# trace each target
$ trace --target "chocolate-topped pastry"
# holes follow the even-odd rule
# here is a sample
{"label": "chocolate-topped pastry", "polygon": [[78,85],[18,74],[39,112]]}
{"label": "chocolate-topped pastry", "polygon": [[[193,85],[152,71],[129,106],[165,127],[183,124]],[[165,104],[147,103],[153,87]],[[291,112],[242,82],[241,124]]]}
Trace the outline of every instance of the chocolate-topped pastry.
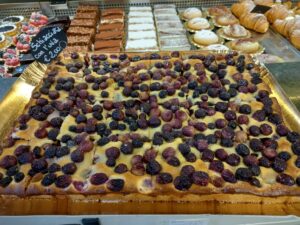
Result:
{"label": "chocolate-topped pastry", "polygon": [[86,55],[76,51],[65,55],[60,64],[50,67],[45,76],[34,92],[28,106],[18,119],[1,152],[0,159],[0,192],[18,195],[47,194],[105,194],[115,192],[123,195],[141,193],[145,195],[167,193],[174,195],[216,193],[227,193],[228,190],[267,196],[274,196],[300,193],[298,172],[300,165],[300,135],[285,124],[279,106],[270,89],[258,72],[256,66],[248,56],[230,53],[222,55],[206,54],[185,55],[178,52],[152,53],[139,54],[135,53],[101,53]]}
{"label": "chocolate-topped pastry", "polygon": [[123,44],[124,28],[124,10],[120,8],[110,8],[112,9],[107,9],[103,10],[101,15],[99,31],[95,39],[94,49],[98,51],[109,52],[120,52],[122,48]]}
{"label": "chocolate-topped pastry", "polygon": [[81,4],[83,5],[79,5],[77,8],[76,13],[92,13],[96,12],[98,15],[100,12],[100,10],[98,5],[91,5],[87,4],[87,5],[85,4]]}
{"label": "chocolate-topped pastry", "polygon": [[77,19],[92,19],[96,21],[97,22],[96,20],[100,18],[97,17],[99,16],[97,12],[95,10],[94,12],[84,13],[76,13],[74,18]]}
{"label": "chocolate-topped pastry", "polygon": [[75,46],[77,45],[82,46],[86,46],[90,47],[91,45],[91,39],[90,35],[85,35],[83,36],[69,36],[68,39],[68,44],[71,46]]}
{"label": "chocolate-topped pastry", "polygon": [[96,21],[92,19],[76,19],[72,20],[70,25],[71,27],[74,26],[87,27],[92,28],[96,26]]}

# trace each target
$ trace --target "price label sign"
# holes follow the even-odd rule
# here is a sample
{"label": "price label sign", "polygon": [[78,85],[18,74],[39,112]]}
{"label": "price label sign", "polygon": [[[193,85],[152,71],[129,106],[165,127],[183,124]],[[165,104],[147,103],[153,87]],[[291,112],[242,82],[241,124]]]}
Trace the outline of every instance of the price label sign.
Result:
{"label": "price label sign", "polygon": [[31,50],[31,52],[34,58],[38,61],[42,63],[48,64],[49,63],[56,58],[59,54],[67,45],[67,38],[66,34],[62,28],[58,26],[49,26],[51,27],[46,27],[39,32],[32,40],[30,44]]}
{"label": "price label sign", "polygon": [[256,5],[255,8],[250,12],[253,13],[259,13],[263,14],[267,12],[267,11],[271,9],[271,7],[262,5]]}

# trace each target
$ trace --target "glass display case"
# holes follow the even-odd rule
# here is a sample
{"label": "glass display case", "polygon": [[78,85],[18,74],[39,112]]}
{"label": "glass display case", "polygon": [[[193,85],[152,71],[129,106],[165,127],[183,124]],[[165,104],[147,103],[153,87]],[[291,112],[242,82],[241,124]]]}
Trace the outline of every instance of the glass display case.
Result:
{"label": "glass display case", "polygon": [[[264,33],[257,33],[257,26],[249,25],[230,10],[237,1],[167,0],[136,0],[118,1],[87,1],[6,3],[0,3],[0,31],[3,35],[4,44],[1,49],[0,80],[0,224],[32,223],[55,224],[118,224],[203,225],[220,224],[225,225],[258,224],[300,224],[300,191],[299,151],[300,114],[299,87],[300,51],[274,25],[268,22],[269,15],[258,14],[270,28]],[[39,31],[48,26],[62,26],[68,37],[68,47],[50,64],[38,63],[31,54],[30,45]],[[291,20],[299,21],[300,4],[294,1],[257,1],[248,3],[253,6],[263,4],[274,8],[286,7],[286,16],[280,15],[278,19],[288,24]],[[238,21],[239,31],[247,28],[247,38],[226,38],[224,30],[234,24],[221,25],[212,12],[224,13],[217,16],[231,17]],[[259,48],[247,54],[234,48],[236,42]],[[166,148],[177,150],[176,155],[166,156]],[[134,148],[140,153],[135,156],[136,163],[130,158]],[[238,158],[237,164],[227,159],[233,155]],[[52,172],[49,166],[54,164],[60,168]],[[257,146],[250,142],[254,139],[262,145]],[[196,26],[205,26],[206,22],[208,27],[204,31]],[[210,44],[217,44],[216,48],[209,49]],[[108,143],[110,152],[103,148]],[[106,126],[101,132],[100,123]],[[147,122],[143,128],[143,116]],[[169,120],[165,110],[172,116]],[[191,18],[200,11],[200,16]],[[132,103],[131,111],[127,106]]]}

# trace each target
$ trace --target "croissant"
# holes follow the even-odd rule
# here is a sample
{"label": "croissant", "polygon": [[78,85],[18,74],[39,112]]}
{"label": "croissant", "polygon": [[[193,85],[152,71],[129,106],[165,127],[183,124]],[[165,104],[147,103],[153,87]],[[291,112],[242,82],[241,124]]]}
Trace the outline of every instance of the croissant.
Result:
{"label": "croissant", "polygon": [[277,19],[273,24],[273,26],[277,32],[281,34],[286,37],[290,36],[289,35],[289,32],[294,25],[295,24],[295,20],[294,18],[292,19],[283,19],[285,20]]}
{"label": "croissant", "polygon": [[260,5],[271,6],[275,3],[274,2],[273,0],[254,0],[254,2],[256,5]]}
{"label": "croissant", "polygon": [[300,18],[292,17],[294,18],[289,18],[282,20],[276,20],[273,25],[276,31],[286,37],[289,37],[291,32],[294,30],[300,30]]}
{"label": "croissant", "polygon": [[288,0],[290,1],[286,1],[281,4],[285,5],[288,9],[291,9],[293,4],[292,1]]}
{"label": "croissant", "polygon": [[276,30],[277,31],[284,36],[290,39],[291,43],[297,48],[300,49],[300,18],[298,17],[293,17],[295,18],[291,18],[283,20],[276,20],[273,25]]}
{"label": "croissant", "polygon": [[254,9],[255,5],[253,1],[249,0],[246,0],[241,2],[235,3],[233,4],[231,8],[232,13],[239,18],[241,16],[246,13],[248,13],[252,10]]}
{"label": "croissant", "polygon": [[290,40],[293,45],[298,49],[300,49],[300,29],[296,29],[292,31],[291,30],[290,36]]}
{"label": "croissant", "polygon": [[300,18],[296,19],[298,18],[295,18],[295,22],[292,26],[290,30],[288,30],[288,35],[291,36],[291,33],[295,30],[300,30]]}
{"label": "croissant", "polygon": [[275,5],[277,6],[273,6],[270,10],[266,12],[266,14],[268,21],[272,24],[274,23],[276,19],[284,19],[289,16],[292,16],[293,14],[292,12],[288,10],[286,6],[282,5]]}
{"label": "croissant", "polygon": [[253,30],[260,33],[266,33],[269,27],[269,24],[266,17],[262,14],[254,13],[244,13],[240,18],[240,23],[245,27]]}

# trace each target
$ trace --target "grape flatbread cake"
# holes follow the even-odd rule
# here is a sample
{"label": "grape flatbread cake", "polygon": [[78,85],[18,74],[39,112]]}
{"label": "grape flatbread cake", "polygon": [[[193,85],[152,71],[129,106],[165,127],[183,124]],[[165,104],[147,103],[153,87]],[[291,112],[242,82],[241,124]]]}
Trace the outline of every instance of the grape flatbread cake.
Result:
{"label": "grape flatbread cake", "polygon": [[31,100],[2,145],[0,157],[0,194],[26,195],[65,194],[108,194],[108,193],[181,196],[185,194],[244,193],[266,196],[300,195],[300,145],[299,134],[289,129],[283,120],[279,105],[272,95],[272,91],[260,76],[260,71],[248,56],[232,53],[220,55],[208,54],[192,54],[184,56],[177,52],[146,54],[99,54],[83,55],[76,53],[63,56],[49,66],[43,79],[33,92]]}

